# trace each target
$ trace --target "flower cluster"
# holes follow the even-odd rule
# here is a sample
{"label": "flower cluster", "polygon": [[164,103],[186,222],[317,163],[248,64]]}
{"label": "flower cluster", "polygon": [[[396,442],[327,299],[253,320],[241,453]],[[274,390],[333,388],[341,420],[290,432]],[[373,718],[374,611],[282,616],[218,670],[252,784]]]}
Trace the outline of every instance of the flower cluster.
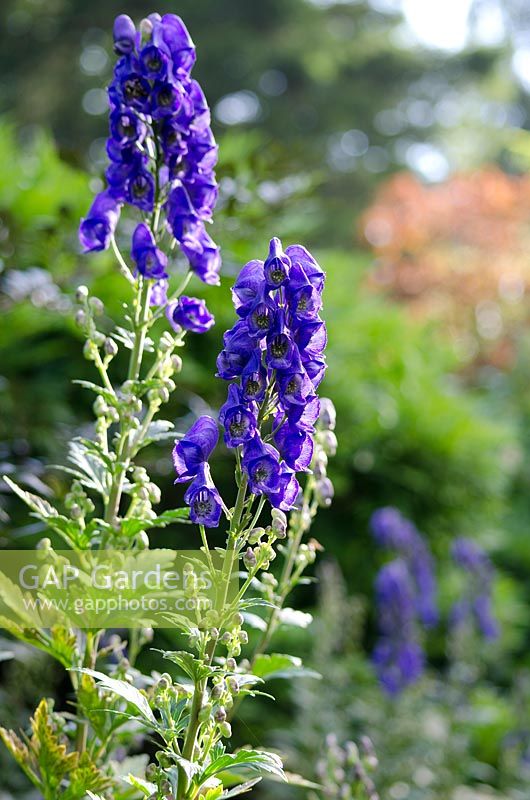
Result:
{"label": "flower cluster", "polygon": [[[299,244],[290,246],[283,252],[280,240],[273,237],[266,261],[251,261],[243,267],[233,288],[233,300],[239,320],[224,336],[224,347],[217,360],[218,376],[230,382],[227,401],[220,410],[219,419],[224,429],[224,441],[229,448],[242,447],[241,465],[252,493],[266,496],[274,507],[287,510],[293,506],[300,489],[295,473],[308,470],[313,456],[315,425],[321,407],[316,392],[326,369],[324,353],[327,340],[326,327],[320,316],[325,275],[311,254]],[[273,430],[266,436],[262,435],[261,426],[270,416]]]}
{"label": "flower cluster", "polygon": [[433,561],[428,546],[413,523],[402,515],[398,510],[392,507],[383,507],[375,511],[371,517],[370,524],[374,538],[379,545],[402,556],[406,563],[414,583],[417,612],[421,622],[426,628],[435,626],[439,619],[436,598],[436,583],[434,574]]}
{"label": "flower cluster", "polygon": [[150,14],[137,31],[132,20],[126,15],[117,16],[114,27],[115,50],[119,56],[108,92],[110,105],[110,135],[106,144],[110,163],[106,171],[107,188],[96,197],[87,217],[81,222],[80,239],[85,251],[102,250],[109,248],[124,202],[138,208],[145,218],[133,235],[132,256],[139,274],[158,281],[166,281],[167,258],[156,245],[157,212],[163,210],[167,227],[187,258],[192,270],[206,283],[217,284],[220,265],[219,250],[206,231],[204,223],[210,220],[218,196],[214,170],[217,158],[217,147],[210,126],[210,112],[201,87],[190,75],[195,59],[195,48],[182,19],[172,14]]}
{"label": "flower cluster", "polygon": [[[251,261],[243,267],[233,288],[233,299],[239,319],[224,336],[224,347],[217,360],[218,376],[230,382],[227,400],[219,411],[219,421],[223,427],[225,445],[238,450],[242,475],[252,495],[265,495],[273,507],[285,511],[293,507],[301,489],[295,473],[309,470],[315,451],[315,439],[318,439],[318,475],[315,470],[316,491],[321,505],[328,505],[334,492],[326,473],[326,458],[336,450],[334,407],[329,401],[321,403],[316,393],[326,369],[324,353],[327,340],[325,324],[320,316],[325,275],[311,254],[300,245],[288,246],[284,252],[280,241],[274,237],[270,244],[269,257],[264,261]],[[217,524],[221,506],[214,493],[208,471],[198,472],[197,465],[205,463],[213,449],[211,436],[215,422],[209,417],[201,417],[185,437],[175,444],[174,461],[178,481],[199,480],[208,497],[207,505],[202,496],[187,494],[192,519],[206,526]],[[320,415],[318,436],[314,427]],[[188,463],[191,457],[193,464],[191,472]],[[269,433],[263,429],[269,421]]]}
{"label": "flower cluster", "polygon": [[453,606],[450,619],[451,625],[456,629],[468,620],[474,620],[483,636],[488,639],[493,639],[497,637],[499,632],[497,623],[492,613],[491,602],[492,585],[494,573],[492,563],[484,551],[471,539],[460,537],[453,542],[452,549],[452,557],[454,561],[466,574],[466,587],[462,597]]}
{"label": "flower cluster", "polygon": [[370,523],[372,532],[377,544],[398,554],[398,558],[383,567],[376,580],[376,590],[380,632],[380,638],[373,655],[380,682],[389,693],[396,693],[419,678],[423,670],[423,652],[417,639],[420,625],[429,628],[437,624],[439,618],[436,600],[436,585],[431,554],[424,540],[412,522],[405,518],[396,508],[386,507],[373,512]]}
{"label": "flower cluster", "polygon": [[420,678],[424,667],[424,656],[422,648],[417,639],[417,617],[414,587],[407,564],[403,559],[398,558],[382,567],[376,579],[376,601],[380,636],[373,653],[373,660],[380,683],[389,694],[394,695]]}

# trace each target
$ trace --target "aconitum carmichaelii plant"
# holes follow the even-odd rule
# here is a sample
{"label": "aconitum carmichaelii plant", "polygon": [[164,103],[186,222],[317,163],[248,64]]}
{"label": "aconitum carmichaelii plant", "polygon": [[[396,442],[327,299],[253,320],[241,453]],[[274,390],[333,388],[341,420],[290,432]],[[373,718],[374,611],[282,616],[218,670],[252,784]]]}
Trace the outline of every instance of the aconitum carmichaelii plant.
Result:
{"label": "aconitum carmichaelii plant", "polygon": [[[73,692],[62,712],[44,697],[33,716],[30,737],[0,728],[0,737],[44,800],[108,800],[142,795],[157,800],[229,797],[247,791],[266,774],[285,780],[281,757],[262,748],[230,750],[231,720],[241,704],[278,673],[297,679],[301,661],[288,654],[266,653],[279,625],[297,624],[284,605],[321,548],[314,539],[305,540],[318,509],[330,505],[334,488],[327,474],[327,461],[337,448],[333,402],[316,394],[325,371],[326,327],[321,317],[324,271],[302,245],[283,246],[272,238],[268,257],[243,266],[232,289],[237,321],[226,335],[217,363],[217,374],[229,383],[227,399],[217,416],[202,415],[176,443],[172,454],[178,483],[186,484],[183,508],[173,508],[179,488],[164,498],[165,511],[156,511],[162,493],[141,461],[144,448],[175,438],[175,423],[157,417],[174,392],[188,332],[207,334],[215,322],[203,300],[183,294],[194,275],[211,285],[219,282],[220,252],[206,231],[218,193],[213,169],[218,155],[204,93],[191,75],[196,51],[183,21],[173,14],[152,14],[137,26],[124,14],[115,19],[114,40],[118,58],[109,90],[110,120],[106,182],[80,227],[80,240],[85,252],[112,249],[123,277],[123,317],[114,324],[105,316],[103,303],[84,286],[78,288],[76,322],[85,339],[83,352],[97,374],[97,382],[80,381],[94,397],[95,420],[92,433],[71,442],[66,473],[73,480],[60,509],[5,479],[54,537],[89,563],[96,553],[106,562],[113,550],[121,564],[152,555],[151,531],[185,523],[189,547],[201,548],[184,565],[185,582],[178,600],[192,601],[192,614],[166,614],[164,623],[177,629],[182,650],[157,652],[162,665],[168,660],[174,673],[141,674],[136,657],[154,636],[146,610],[124,636],[68,619],[46,628],[29,628],[25,615],[9,629],[14,636],[47,652],[67,669]],[[235,453],[234,497],[221,497],[211,477],[210,460],[222,426],[225,445]],[[117,226],[123,211],[136,221],[124,256]],[[50,537],[40,542],[39,562],[61,563]],[[201,581],[212,588],[214,605],[196,603]],[[145,752],[130,763],[136,774],[123,775],[124,757]],[[269,566],[278,555],[283,562],[276,578]],[[253,617],[256,629],[252,642],[246,630]],[[215,551],[207,538],[215,527]],[[187,262],[176,288],[171,284]]]}

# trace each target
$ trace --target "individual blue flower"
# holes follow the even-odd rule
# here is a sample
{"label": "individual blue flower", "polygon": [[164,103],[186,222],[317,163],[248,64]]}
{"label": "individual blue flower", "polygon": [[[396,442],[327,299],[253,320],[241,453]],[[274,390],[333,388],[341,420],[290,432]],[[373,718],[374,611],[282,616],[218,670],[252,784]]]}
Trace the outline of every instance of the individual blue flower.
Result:
{"label": "individual blue flower", "polygon": [[104,250],[108,248],[115,231],[120,214],[120,204],[107,190],[96,196],[86,218],[81,220],[79,235],[84,252]]}
{"label": "individual blue flower", "polygon": [[321,294],[312,284],[299,263],[295,263],[291,268],[289,275],[289,281],[286,291],[290,309],[292,313],[297,320],[305,320],[314,319],[318,314],[322,307],[322,298]]}
{"label": "individual blue flower", "polygon": [[171,55],[173,63],[174,77],[183,77],[189,74],[195,62],[195,47],[187,29],[181,18],[173,14],[167,14],[162,17],[160,21],[155,23],[153,27],[153,44],[160,47],[166,47]]}
{"label": "individual blue flower", "polygon": [[263,267],[263,262],[258,260],[254,260],[247,263],[241,270],[232,289],[232,293],[234,305],[239,316],[246,317],[263,298],[265,281]]}
{"label": "individual blue flower", "polygon": [[264,272],[267,289],[277,289],[287,281],[291,266],[291,259],[283,252],[281,242],[277,237],[270,240],[269,254],[264,264]]}
{"label": "individual blue flower", "polygon": [[167,302],[168,281],[165,279],[161,279],[156,282],[152,287],[150,297],[150,305],[156,307],[160,306],[164,306]]}
{"label": "individual blue flower", "polygon": [[215,321],[214,317],[208,310],[204,300],[183,295],[177,300],[169,305],[166,310],[166,315],[169,322],[173,329],[177,331],[181,328],[196,333],[205,333],[213,326]]}
{"label": "individual blue flower", "polygon": [[322,293],[325,281],[325,274],[312,255],[308,252],[306,248],[300,245],[291,245],[286,248],[285,253],[289,258],[293,266],[297,264],[301,266],[306,276],[317,292]]}
{"label": "individual blue flower", "polygon": [[257,433],[245,446],[243,450],[242,467],[248,478],[250,488],[253,493],[260,494],[274,492],[278,489],[280,473],[279,464],[280,460],[278,451],[272,446],[264,443]]}
{"label": "individual blue flower", "polygon": [[127,191],[127,198],[130,203],[140,209],[149,213],[153,211],[155,186],[154,179],[151,173],[146,170],[141,169],[134,175],[129,180]]}
{"label": "individual blue flower", "polygon": [[227,402],[220,408],[219,419],[224,428],[224,441],[228,447],[236,447],[246,442],[253,437],[256,430],[257,420],[254,411],[241,400],[240,391],[236,385],[232,384],[229,389]]}
{"label": "individual blue flower", "polygon": [[266,370],[262,364],[261,351],[255,351],[251,354],[250,358],[241,372],[241,393],[242,399],[246,402],[261,402],[264,398],[267,385],[267,374]]}
{"label": "individual blue flower", "polygon": [[277,483],[276,488],[267,492],[267,498],[273,507],[277,508],[283,511],[289,511],[294,507],[301,491],[300,485],[293,471],[285,467],[285,465],[280,465],[280,470]]}
{"label": "individual blue flower", "polygon": [[287,423],[278,428],[274,435],[274,440],[280,452],[283,459],[289,468],[297,472],[307,470],[311,462],[313,455],[314,445],[313,438],[308,431],[302,429],[297,426]]}
{"label": "individual blue flower", "polygon": [[300,358],[297,353],[289,369],[278,371],[277,378],[280,398],[282,403],[295,404],[305,404],[309,396],[313,395],[314,389],[313,384],[301,362]]}
{"label": "individual blue flower", "polygon": [[217,444],[219,435],[217,422],[207,415],[203,415],[193,424],[184,437],[176,441],[172,454],[174,467],[177,474],[176,483],[186,482],[196,477],[202,464],[206,463]]}
{"label": "individual blue flower", "polygon": [[133,234],[131,254],[139,273],[146,278],[158,280],[166,279],[168,275],[166,271],[167,265],[167,256],[160,249],[156,247],[155,239],[151,230],[145,223],[140,223],[136,228]]}
{"label": "individual blue flower", "polygon": [[286,322],[284,314],[278,314],[273,327],[267,337],[267,364],[271,369],[287,370],[295,360],[298,354],[291,332]]}
{"label": "individual blue flower", "polygon": [[136,41],[136,31],[134,23],[129,16],[122,14],[115,19],[113,30],[114,48],[117,53],[123,55],[127,55],[133,51]]}
{"label": "individual blue flower", "polygon": [[223,338],[224,348],[218,356],[217,361],[218,376],[226,380],[230,380],[240,376],[249,363],[252,357],[255,355],[256,347],[255,341],[249,335],[247,325],[245,321],[241,320],[230,330],[225,333]]}
{"label": "individual blue flower", "polygon": [[121,148],[137,143],[141,143],[145,137],[147,130],[146,124],[140,118],[135,110],[125,110],[115,109],[110,116],[110,131],[113,143]]}
{"label": "individual blue flower", "polygon": [[160,48],[151,44],[146,46],[140,51],[139,58],[140,68],[144,77],[154,80],[160,80],[166,77],[168,73],[168,69],[169,59],[167,54]]}
{"label": "individual blue flower", "polygon": [[184,496],[184,500],[190,506],[190,518],[192,522],[210,528],[218,526],[220,520],[222,509],[222,501],[220,495],[213,482],[210,473],[209,465],[204,462],[199,465],[197,474],[193,481],[188,488]]}

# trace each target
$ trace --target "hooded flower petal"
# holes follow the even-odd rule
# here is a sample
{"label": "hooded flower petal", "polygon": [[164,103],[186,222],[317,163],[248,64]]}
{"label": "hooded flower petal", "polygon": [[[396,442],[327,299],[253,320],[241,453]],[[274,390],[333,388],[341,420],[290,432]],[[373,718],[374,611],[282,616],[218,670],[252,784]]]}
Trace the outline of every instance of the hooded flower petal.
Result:
{"label": "hooded flower petal", "polygon": [[182,439],[176,441],[173,451],[173,463],[177,474],[176,483],[185,482],[197,476],[201,464],[206,462],[217,445],[219,433],[216,421],[210,417],[205,415],[198,418]]}
{"label": "hooded flower petal", "polygon": [[190,517],[191,521],[209,528],[217,527],[220,520],[222,508],[222,500],[211,478],[209,466],[207,463],[202,463],[199,467],[197,475],[187,490],[184,497],[185,501],[190,507]]}
{"label": "hooded flower petal", "polygon": [[208,310],[204,300],[190,297],[183,295],[176,301],[170,304],[166,310],[166,316],[172,327],[177,331],[179,327],[195,333],[206,333],[214,324],[215,320],[212,314]]}

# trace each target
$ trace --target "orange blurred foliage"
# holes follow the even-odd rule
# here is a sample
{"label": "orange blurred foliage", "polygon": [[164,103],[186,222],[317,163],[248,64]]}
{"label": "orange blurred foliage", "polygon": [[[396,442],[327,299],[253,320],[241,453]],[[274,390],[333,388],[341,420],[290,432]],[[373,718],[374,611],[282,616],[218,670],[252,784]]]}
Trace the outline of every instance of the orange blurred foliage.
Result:
{"label": "orange blurred foliage", "polygon": [[516,338],[530,320],[530,177],[509,175],[493,166],[468,174],[457,174],[441,184],[426,186],[410,173],[398,174],[382,185],[373,203],[361,217],[361,234],[376,256],[376,266],[369,279],[370,284],[408,306],[415,315],[441,320],[453,337],[462,361],[494,364],[501,368],[509,368],[513,362]]}

